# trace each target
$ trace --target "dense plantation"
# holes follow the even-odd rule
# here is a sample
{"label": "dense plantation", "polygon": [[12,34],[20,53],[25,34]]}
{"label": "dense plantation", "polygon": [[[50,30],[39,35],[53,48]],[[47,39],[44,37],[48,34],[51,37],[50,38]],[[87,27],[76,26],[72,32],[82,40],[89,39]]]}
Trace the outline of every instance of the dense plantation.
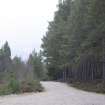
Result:
{"label": "dense plantation", "polygon": [[58,10],[55,12],[55,16],[53,21],[49,22],[49,25],[48,30],[46,34],[43,38],[43,42],[42,46],[43,50],[43,55],[44,55],[46,59],[45,60],[47,67],[48,71],[48,75],[54,80],[74,81],[78,81],[81,83],[85,83],[96,82],[94,83],[102,82],[102,84],[97,86],[97,87],[102,88],[105,81],[105,1],[103,0],[59,0]]}
{"label": "dense plantation", "polygon": [[40,91],[39,92],[43,90],[43,88],[40,83],[40,79],[41,80],[45,79],[46,73],[45,75],[44,65],[43,65],[41,53],[39,53],[39,54],[34,51],[30,55],[28,60],[26,61],[22,61],[21,58],[16,56],[17,57],[12,58],[11,55],[11,50],[8,44],[8,42],[6,42],[2,47],[0,50],[0,95],[10,94],[13,93],[17,93],[32,92],[36,92]]}

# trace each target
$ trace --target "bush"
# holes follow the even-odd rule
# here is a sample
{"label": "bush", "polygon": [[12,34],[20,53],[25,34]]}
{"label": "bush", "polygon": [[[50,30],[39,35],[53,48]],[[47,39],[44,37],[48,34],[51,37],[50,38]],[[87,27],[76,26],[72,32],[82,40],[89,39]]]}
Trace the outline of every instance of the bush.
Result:
{"label": "bush", "polygon": [[0,95],[6,95],[14,93],[19,93],[20,91],[20,85],[19,80],[18,82],[15,78],[11,78],[9,82],[7,82],[9,83],[5,82],[1,84],[0,85]]}
{"label": "bush", "polygon": [[12,90],[12,93],[16,93],[20,92],[20,85],[19,81],[13,78],[12,78],[9,83],[8,86],[8,88]]}
{"label": "bush", "polygon": [[0,95],[8,95],[12,93],[12,89],[8,88],[8,85],[1,85],[0,88]]}
{"label": "bush", "polygon": [[40,82],[35,80],[25,81],[20,82],[14,78],[12,78],[9,83],[6,83],[0,84],[0,95],[8,95],[14,93],[18,94],[17,93],[34,92],[39,92],[43,91],[43,87],[41,86]]}
{"label": "bush", "polygon": [[40,83],[41,82],[37,81],[33,80],[34,81],[23,81],[21,84],[21,91],[22,93],[27,92],[40,92],[44,89],[43,88]]}

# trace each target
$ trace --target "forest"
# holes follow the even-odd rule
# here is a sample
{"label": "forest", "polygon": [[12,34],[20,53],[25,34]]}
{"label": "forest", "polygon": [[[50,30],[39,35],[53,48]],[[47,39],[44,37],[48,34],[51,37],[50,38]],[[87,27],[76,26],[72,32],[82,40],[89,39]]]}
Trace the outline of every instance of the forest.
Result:
{"label": "forest", "polygon": [[48,29],[46,33],[42,39],[41,51],[38,53],[34,50],[33,51],[29,56],[27,61],[23,61],[20,57],[16,56],[12,58],[11,55],[11,50],[7,41],[1,48],[0,51],[0,84],[1,82],[0,90],[0,94],[4,94],[21,92],[34,91],[40,91],[44,90],[40,83],[41,80],[49,80],[67,82],[71,84],[71,82],[74,87],[80,88],[91,91],[100,92],[104,92],[105,94],[105,34],[105,1],[103,0],[59,0],[59,4],[57,6],[58,9],[55,13],[53,21],[50,21],[49,24]]}
{"label": "forest", "polygon": [[46,64],[46,67],[48,71],[48,74],[51,80],[55,80],[66,81],[75,83],[79,84],[83,84],[82,86],[87,83],[87,84],[90,83],[94,86],[92,87],[98,88],[104,92],[105,92],[105,1],[103,0],[59,0],[58,9],[55,13],[54,20],[50,22],[49,23],[48,30],[42,40],[43,42],[42,46],[43,52],[44,60]]}
{"label": "forest", "polygon": [[26,61],[24,61],[21,59],[22,58],[17,56],[13,57],[11,55],[11,50],[9,46],[8,42],[4,42],[6,43],[1,47],[0,52],[0,95],[5,95],[14,93],[18,93],[33,92],[38,92],[43,91],[43,87],[41,86],[40,81],[41,80],[45,79],[46,75],[45,69],[43,68],[45,68],[42,61],[42,56],[41,52],[39,53],[37,53],[34,49],[33,51],[29,56],[28,60]]}

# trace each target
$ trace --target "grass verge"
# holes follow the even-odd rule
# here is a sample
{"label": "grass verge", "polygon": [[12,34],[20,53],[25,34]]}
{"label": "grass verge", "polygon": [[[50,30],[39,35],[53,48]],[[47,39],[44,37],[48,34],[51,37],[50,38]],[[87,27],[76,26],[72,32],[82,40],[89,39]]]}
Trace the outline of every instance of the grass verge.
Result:
{"label": "grass verge", "polygon": [[105,94],[105,84],[102,83],[104,82],[100,82],[96,83],[98,82],[85,83],[75,82],[76,83],[72,83],[70,86],[74,87],[78,89],[90,92],[100,93]]}

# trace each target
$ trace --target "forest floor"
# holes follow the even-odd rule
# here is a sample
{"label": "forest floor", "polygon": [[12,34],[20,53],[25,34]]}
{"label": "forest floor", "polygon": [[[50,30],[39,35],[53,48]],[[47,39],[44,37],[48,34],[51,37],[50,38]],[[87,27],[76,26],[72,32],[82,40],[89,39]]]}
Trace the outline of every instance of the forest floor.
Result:
{"label": "forest floor", "polygon": [[105,94],[105,83],[104,85],[102,81],[97,81],[99,82],[96,81],[92,81],[94,82],[83,82],[85,83],[81,82],[75,82],[71,84],[72,83],[67,83],[71,85],[69,86],[71,86],[78,89],[90,92],[100,93],[101,94]]}
{"label": "forest floor", "polygon": [[41,93],[27,93],[19,95],[15,95],[1,96],[0,99],[0,105],[105,105],[105,95],[98,94],[89,92],[87,92],[73,88],[74,87],[69,87],[69,86],[63,83],[55,82],[42,82],[42,84],[45,89],[45,91]]}

